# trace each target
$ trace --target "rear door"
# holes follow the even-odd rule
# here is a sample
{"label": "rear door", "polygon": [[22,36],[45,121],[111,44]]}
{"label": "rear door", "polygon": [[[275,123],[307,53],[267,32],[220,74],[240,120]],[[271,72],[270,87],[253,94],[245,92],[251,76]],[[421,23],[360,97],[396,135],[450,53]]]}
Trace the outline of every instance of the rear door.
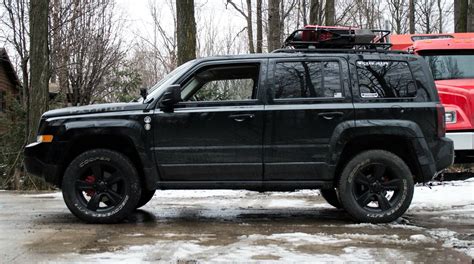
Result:
{"label": "rear door", "polygon": [[329,149],[330,139],[338,125],[347,121],[353,121],[354,113],[348,79],[348,67],[345,59],[337,57],[290,59],[272,59],[270,73],[274,76],[268,80],[274,80],[269,86],[268,98],[269,102],[266,108],[267,117],[265,125],[264,148],[264,180],[271,181],[304,180],[308,181],[319,180],[328,180],[332,177],[328,169],[330,165],[328,161],[330,156]]}

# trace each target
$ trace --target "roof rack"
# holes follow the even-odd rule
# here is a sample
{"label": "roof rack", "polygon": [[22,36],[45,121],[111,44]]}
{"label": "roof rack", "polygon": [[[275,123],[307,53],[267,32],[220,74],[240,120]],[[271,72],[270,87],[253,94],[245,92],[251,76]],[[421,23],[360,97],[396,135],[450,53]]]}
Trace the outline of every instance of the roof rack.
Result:
{"label": "roof rack", "polygon": [[321,49],[349,49],[360,50],[383,51],[389,50],[392,44],[388,42],[389,30],[360,29],[348,27],[331,27],[312,25],[306,25],[303,29],[299,29],[290,34],[284,42],[282,48],[273,52],[283,52],[291,50],[298,50],[302,52]]}

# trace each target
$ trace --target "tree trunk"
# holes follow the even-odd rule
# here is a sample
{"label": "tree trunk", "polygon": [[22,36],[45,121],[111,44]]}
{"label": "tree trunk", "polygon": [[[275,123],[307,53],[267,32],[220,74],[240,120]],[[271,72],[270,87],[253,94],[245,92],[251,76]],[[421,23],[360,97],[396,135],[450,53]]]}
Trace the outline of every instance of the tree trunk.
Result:
{"label": "tree trunk", "polygon": [[280,22],[280,10],[279,8],[280,4],[280,0],[269,0],[268,3],[268,50],[269,52],[273,50],[277,49],[281,47],[280,38],[281,33]]}
{"label": "tree trunk", "polygon": [[194,0],[180,0],[176,2],[177,26],[177,37],[178,53],[177,64],[180,65],[188,61],[196,58],[196,25],[194,13]]}
{"label": "tree trunk", "polygon": [[319,0],[311,0],[310,3],[310,12],[309,17],[310,15],[309,22],[310,24],[315,25],[319,25],[321,21],[320,20],[320,15],[319,17],[320,9],[320,4]]}
{"label": "tree trunk", "polygon": [[470,0],[468,9],[467,14],[467,32],[474,32],[474,0]]}
{"label": "tree trunk", "polygon": [[307,0],[301,0],[301,4],[300,8],[302,12],[303,26],[307,25],[308,24],[307,17],[307,13],[306,6],[307,8],[306,1]]}
{"label": "tree trunk", "polygon": [[48,108],[49,93],[48,89],[49,73],[49,62],[48,39],[48,22],[49,0],[35,0],[30,2],[30,57],[31,97],[30,109],[29,142],[34,141],[41,116]]}
{"label": "tree trunk", "polygon": [[439,15],[438,21],[439,25],[439,33],[443,33],[443,10],[441,0],[437,0],[437,4]]}
{"label": "tree trunk", "polygon": [[409,32],[410,34],[414,34],[415,32],[415,0],[409,0]]}
{"label": "tree trunk", "polygon": [[248,42],[249,48],[249,52],[251,53],[255,53],[255,50],[253,40],[253,30],[252,11],[252,4],[251,0],[248,0],[246,1],[247,5],[247,18],[246,16],[247,24]]}
{"label": "tree trunk", "polygon": [[455,32],[467,32],[467,27],[468,13],[469,5],[468,0],[454,0],[454,16],[455,28]]}
{"label": "tree trunk", "polygon": [[256,19],[257,33],[256,52],[258,53],[262,53],[263,39],[263,32],[262,13],[262,0],[256,0]]}
{"label": "tree trunk", "polygon": [[335,0],[326,0],[325,9],[325,25],[328,26],[334,26],[335,24]]}

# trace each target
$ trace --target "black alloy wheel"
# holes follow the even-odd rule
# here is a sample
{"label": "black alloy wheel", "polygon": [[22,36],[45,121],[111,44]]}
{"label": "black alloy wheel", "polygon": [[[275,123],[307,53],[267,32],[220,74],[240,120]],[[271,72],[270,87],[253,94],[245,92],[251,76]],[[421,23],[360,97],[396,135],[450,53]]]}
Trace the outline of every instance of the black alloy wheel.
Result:
{"label": "black alloy wheel", "polygon": [[362,222],[378,223],[394,221],[404,213],[408,208],[411,202],[413,196],[414,186],[413,177],[409,168],[401,158],[390,152],[383,150],[369,150],[356,155],[346,166],[343,171],[339,183],[339,197],[343,207],[355,220]]}
{"label": "black alloy wheel", "polygon": [[100,161],[97,161],[82,173],[82,175],[75,181],[76,194],[85,207],[92,211],[106,211],[111,209],[121,203],[126,195],[128,186],[125,183],[124,175],[116,168],[112,167],[105,163]]}
{"label": "black alloy wheel", "polygon": [[70,211],[79,218],[87,222],[94,223],[115,223],[121,221],[135,209],[141,196],[141,187],[138,174],[132,162],[125,156],[118,152],[106,149],[94,149],[81,154],[72,161],[66,170],[62,185],[63,196],[66,204]]}

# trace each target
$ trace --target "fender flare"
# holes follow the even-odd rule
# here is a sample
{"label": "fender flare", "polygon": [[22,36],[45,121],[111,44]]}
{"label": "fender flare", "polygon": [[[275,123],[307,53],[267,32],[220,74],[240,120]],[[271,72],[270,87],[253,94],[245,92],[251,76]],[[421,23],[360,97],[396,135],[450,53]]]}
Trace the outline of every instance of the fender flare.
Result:
{"label": "fender flare", "polygon": [[138,120],[134,120],[118,118],[102,118],[98,119],[78,120],[61,120],[61,132],[58,136],[60,141],[67,142],[67,152],[73,146],[74,142],[84,137],[105,136],[116,136],[128,139],[133,145],[141,163],[141,168],[136,168],[143,170],[144,176],[144,184],[147,189],[152,190],[156,189],[159,179],[159,175],[154,162],[153,154],[150,149],[152,134],[144,129],[143,125]]}
{"label": "fender flare", "polygon": [[409,147],[413,149],[416,154],[417,162],[421,169],[423,182],[424,180],[429,179],[436,173],[435,161],[422,132],[419,126],[414,122],[406,120],[387,120],[379,119],[375,120],[365,120],[347,121],[340,124],[336,127],[329,143],[328,162],[336,166],[345,147],[349,142],[360,136],[371,136],[369,135],[380,136],[386,135],[395,136],[406,138],[410,145]]}

